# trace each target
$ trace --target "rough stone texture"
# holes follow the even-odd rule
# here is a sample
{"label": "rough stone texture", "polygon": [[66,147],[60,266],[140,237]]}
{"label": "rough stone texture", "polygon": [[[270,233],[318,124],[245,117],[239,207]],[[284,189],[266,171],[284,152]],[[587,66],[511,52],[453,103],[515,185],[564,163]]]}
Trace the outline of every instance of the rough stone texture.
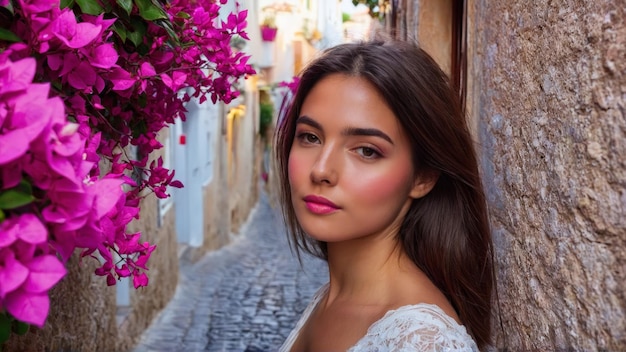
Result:
{"label": "rough stone texture", "polygon": [[484,173],[494,232],[501,317],[504,329],[495,328],[499,346],[506,344],[514,350],[547,350],[564,349],[587,350],[626,350],[626,299],[624,291],[626,279],[626,46],[626,1],[533,1],[529,2],[509,1],[470,1],[473,15],[471,31],[474,54],[469,59],[473,66],[473,113],[479,119],[478,129],[482,145]]}
{"label": "rough stone texture", "polygon": [[[501,326],[497,316],[493,323],[497,347],[508,347],[512,350],[626,350],[626,168],[626,0],[504,1],[468,0],[468,85],[467,108],[479,146],[495,241]],[[423,10],[433,7],[435,0],[400,1],[400,14],[419,13],[422,26]],[[421,45],[434,47],[442,43],[420,36]],[[408,28],[408,39],[423,28]],[[405,18],[396,18],[395,27],[405,25]],[[386,26],[388,31],[393,27],[388,20]]]}
{"label": "rough stone texture", "polygon": [[23,336],[13,335],[7,343],[1,347],[3,351],[37,352],[42,351],[110,351],[115,349],[115,340],[110,338],[116,334],[115,305],[115,288],[107,287],[104,278],[94,276],[93,272],[97,266],[94,260],[84,259],[80,264],[77,253],[67,263],[68,273],[66,277],[50,291],[50,311],[46,324],[43,329],[31,327],[28,333]]}

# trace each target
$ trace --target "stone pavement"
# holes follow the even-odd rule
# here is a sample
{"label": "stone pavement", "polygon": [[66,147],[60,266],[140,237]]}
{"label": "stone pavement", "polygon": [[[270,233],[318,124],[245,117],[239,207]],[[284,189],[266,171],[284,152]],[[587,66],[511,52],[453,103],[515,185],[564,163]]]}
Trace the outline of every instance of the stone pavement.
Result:
{"label": "stone pavement", "polygon": [[292,329],[314,293],[327,279],[327,270],[324,261],[302,254],[302,267],[289,248],[281,216],[269,206],[267,197],[263,192],[258,203],[232,244],[208,254],[195,264],[181,264],[181,277],[174,297],[143,334],[134,352],[168,351],[276,351]]}

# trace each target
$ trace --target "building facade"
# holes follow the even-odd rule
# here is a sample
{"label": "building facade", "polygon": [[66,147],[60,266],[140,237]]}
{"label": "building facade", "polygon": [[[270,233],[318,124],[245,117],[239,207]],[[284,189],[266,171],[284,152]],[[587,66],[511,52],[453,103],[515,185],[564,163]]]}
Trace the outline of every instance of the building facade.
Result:
{"label": "building facade", "polygon": [[389,1],[383,28],[399,38],[417,40],[439,63],[450,76],[465,105],[481,157],[483,177],[488,198],[496,252],[498,299],[493,331],[496,347],[514,350],[626,350],[626,344],[626,215],[626,2],[622,0],[578,1],[555,1],[415,0]]}

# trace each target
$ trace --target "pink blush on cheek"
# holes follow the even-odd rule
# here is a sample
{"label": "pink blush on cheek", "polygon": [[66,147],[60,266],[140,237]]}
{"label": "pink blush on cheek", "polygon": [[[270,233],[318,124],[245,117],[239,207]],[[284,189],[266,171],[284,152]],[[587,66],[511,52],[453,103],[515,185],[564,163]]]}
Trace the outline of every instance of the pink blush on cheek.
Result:
{"label": "pink blush on cheek", "polygon": [[373,203],[383,202],[390,197],[404,197],[405,193],[410,191],[412,184],[410,178],[410,173],[407,167],[403,167],[396,170],[388,170],[384,173],[380,174],[368,175],[361,173],[359,177],[355,177],[351,183],[350,188],[360,196],[364,202]]}
{"label": "pink blush on cheek", "polygon": [[288,160],[288,178],[290,185],[293,191],[294,186],[297,186],[294,184],[296,181],[297,173],[300,169],[301,172],[301,167],[299,166],[298,159],[291,155]]}

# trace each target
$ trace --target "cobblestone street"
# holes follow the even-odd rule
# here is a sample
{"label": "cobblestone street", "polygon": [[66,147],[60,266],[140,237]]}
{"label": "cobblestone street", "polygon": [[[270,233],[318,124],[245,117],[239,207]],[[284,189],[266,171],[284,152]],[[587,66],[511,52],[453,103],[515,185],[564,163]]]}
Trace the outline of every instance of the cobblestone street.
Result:
{"label": "cobblestone street", "polygon": [[259,201],[233,243],[217,251],[212,252],[194,264],[181,264],[181,277],[175,295],[142,336],[134,352],[166,351],[275,351],[280,346],[291,330],[313,294],[327,279],[327,271],[324,261],[303,255],[303,266],[299,265],[297,258],[290,251],[280,215],[270,207],[266,195],[262,194]]}

